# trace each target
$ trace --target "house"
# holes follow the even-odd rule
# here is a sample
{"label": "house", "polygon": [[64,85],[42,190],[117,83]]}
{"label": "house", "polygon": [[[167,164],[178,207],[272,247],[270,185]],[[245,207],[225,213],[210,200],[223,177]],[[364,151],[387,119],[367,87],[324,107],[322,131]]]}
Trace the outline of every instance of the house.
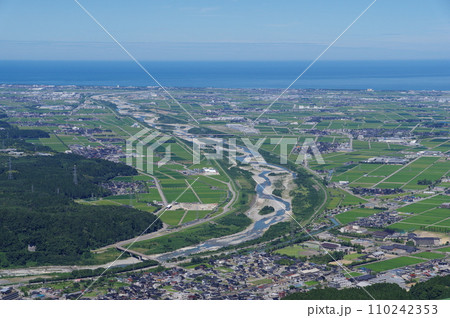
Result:
{"label": "house", "polygon": [[408,163],[408,160],[406,159],[391,157],[372,157],[374,158],[370,158],[365,161],[361,161],[364,163],[381,164],[395,164],[402,165]]}
{"label": "house", "polygon": [[219,174],[217,170],[211,167],[207,168],[203,168],[202,170],[203,174],[208,175],[217,175]]}
{"label": "house", "polygon": [[367,232],[367,229],[363,228],[362,228],[358,225],[348,225],[338,230],[342,233],[357,233],[362,234]]}
{"label": "house", "polygon": [[334,279],[330,282],[329,282],[328,286],[332,288],[343,288],[352,286],[352,283],[344,277],[340,276],[342,277],[334,277]]}
{"label": "house", "polygon": [[15,290],[10,287],[3,289],[0,292],[0,299],[3,300],[14,300],[19,298],[20,297],[19,292]]}
{"label": "house", "polygon": [[317,233],[317,238],[321,240],[330,240],[334,238],[334,235],[330,234],[332,233],[326,232],[322,232],[318,234]]}
{"label": "house", "polygon": [[353,277],[352,276],[351,281],[359,281],[357,282],[365,281],[376,278],[376,275],[370,274],[366,274],[364,275]]}
{"label": "house", "polygon": [[377,251],[377,252],[372,253],[372,256],[376,258],[376,259],[380,259],[384,257],[385,253],[381,251]]}
{"label": "house", "polygon": [[352,239],[349,243],[361,245],[362,246],[366,248],[374,245],[374,244],[371,240],[363,239]]}
{"label": "house", "polygon": [[376,231],[372,233],[372,237],[376,239],[383,240],[388,236],[391,234],[385,231]]}
{"label": "house", "polygon": [[440,238],[436,237],[414,237],[413,240],[416,246],[436,246],[440,245]]}
{"label": "house", "polygon": [[382,246],[380,248],[387,251],[391,251],[398,254],[405,253],[412,253],[416,251],[417,249],[416,247],[412,246],[397,244],[392,244],[394,245]]}
{"label": "house", "polygon": [[299,273],[305,275],[314,274],[319,272],[320,270],[317,268],[312,268],[310,269],[300,270]]}

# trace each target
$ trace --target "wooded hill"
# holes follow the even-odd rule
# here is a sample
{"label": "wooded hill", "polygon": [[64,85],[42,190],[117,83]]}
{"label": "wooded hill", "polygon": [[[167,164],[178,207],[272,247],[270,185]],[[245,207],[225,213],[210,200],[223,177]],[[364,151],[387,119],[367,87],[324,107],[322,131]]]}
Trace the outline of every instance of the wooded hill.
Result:
{"label": "wooded hill", "polygon": [[[134,168],[121,164],[98,159],[87,159],[78,155],[58,153],[52,156],[27,156],[19,158],[12,158],[5,155],[0,156],[0,267],[54,264],[73,264],[92,257],[90,250],[138,235],[154,222],[148,233],[161,228],[162,224],[153,214],[122,206],[95,206],[76,204],[73,199],[105,196],[111,193],[98,185],[116,176],[138,174]],[[28,251],[28,246],[35,247],[35,252]],[[21,140],[10,135],[8,140]],[[76,166],[76,179],[74,179],[74,166]],[[11,169],[9,169],[9,160],[11,160]],[[28,148],[29,143],[24,142]]]}
{"label": "wooded hill", "polygon": [[[411,287],[410,291],[406,291],[396,284],[380,283],[369,286],[364,288],[377,300],[433,300],[450,298],[450,275],[442,276],[443,277],[437,276],[427,281],[418,283]],[[354,287],[356,288],[347,288],[340,290],[332,288],[316,289],[306,292],[293,293],[285,297],[286,300],[370,300],[372,299],[365,291],[360,288]]]}

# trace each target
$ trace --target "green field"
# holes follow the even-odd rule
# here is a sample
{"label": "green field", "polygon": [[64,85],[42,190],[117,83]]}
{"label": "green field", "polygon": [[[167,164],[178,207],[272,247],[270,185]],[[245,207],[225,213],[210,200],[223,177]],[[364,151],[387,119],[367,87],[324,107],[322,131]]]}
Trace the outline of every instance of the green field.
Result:
{"label": "green field", "polygon": [[204,218],[208,213],[211,213],[211,211],[187,211],[187,212],[182,221],[182,223],[185,223],[190,222],[195,220]]}
{"label": "green field", "polygon": [[338,207],[363,204],[363,203],[367,202],[367,200],[359,198],[349,193],[338,188],[334,189],[332,188],[328,188],[329,194],[329,199],[326,206],[326,209],[334,209]]}
{"label": "green field", "polygon": [[439,196],[424,200],[419,203],[412,204],[399,209],[397,210],[403,212],[413,213],[415,214],[404,219],[397,223],[390,225],[389,228],[406,231],[409,231],[417,229],[422,229],[431,231],[446,232],[446,231],[450,232],[450,209],[437,208],[444,202],[447,202],[448,198],[447,196]]}
{"label": "green field", "polygon": [[355,221],[359,218],[367,217],[368,216],[377,213],[382,212],[382,210],[374,209],[358,208],[349,211],[338,214],[335,217],[340,223],[345,224]]}
{"label": "green field", "polygon": [[404,256],[403,256],[392,259],[366,264],[357,267],[360,268],[366,268],[371,270],[375,272],[380,272],[398,268],[412,265],[421,263],[426,261],[417,258]]}
{"label": "green field", "polygon": [[413,255],[414,257],[418,257],[428,259],[438,259],[443,258],[446,256],[440,253],[428,252],[422,252]]}
{"label": "green field", "polygon": [[424,170],[428,168],[440,158],[433,157],[421,157],[407,165],[403,166],[403,169],[399,170],[394,174],[383,182],[388,183],[400,183],[404,184],[409,183],[409,181],[413,179]]}
{"label": "green field", "polygon": [[114,248],[110,248],[100,252],[98,252],[92,253],[92,258],[87,259],[80,262],[79,265],[83,264],[88,265],[101,264],[105,264],[109,262],[112,262],[120,257],[120,259],[126,258],[127,256],[126,255],[122,255],[122,257],[120,251]]}
{"label": "green field", "polygon": [[259,285],[270,284],[274,281],[272,279],[264,278],[266,279],[261,279],[253,281],[249,282],[254,285]]}
{"label": "green field", "polygon": [[181,220],[185,213],[185,210],[167,210],[160,214],[160,219],[165,223],[169,225],[175,226],[179,224]]}
{"label": "green field", "polygon": [[[395,150],[402,150],[405,146],[393,145],[389,145],[387,149],[385,143],[370,143],[363,141],[354,141],[354,149],[358,150],[351,153],[339,154],[325,154],[324,157],[326,164],[314,166],[319,169],[328,169],[333,168],[335,172],[333,174],[332,181],[348,181],[352,187],[401,188],[415,190],[426,189],[427,185],[417,185],[418,181],[424,179],[435,181],[439,179],[447,173],[450,169],[450,161],[444,161],[438,157],[421,157],[404,165],[392,165],[374,164],[358,163],[373,156],[388,155],[386,156],[395,155]],[[395,156],[404,157],[400,153]]]}
{"label": "green field", "polygon": [[309,286],[314,286],[320,284],[316,281],[308,281],[304,283],[306,284],[304,285]]}
{"label": "green field", "polygon": [[275,253],[289,256],[296,257],[297,257],[301,255],[299,253],[306,250],[306,249],[299,245],[292,245],[294,246],[289,246],[275,251]]}
{"label": "green field", "polygon": [[361,256],[366,255],[364,254],[352,253],[354,254],[348,254],[344,256],[344,260],[353,260],[359,258]]}
{"label": "green field", "polygon": [[444,247],[436,250],[437,251],[450,253],[450,246],[446,246],[448,247]]}

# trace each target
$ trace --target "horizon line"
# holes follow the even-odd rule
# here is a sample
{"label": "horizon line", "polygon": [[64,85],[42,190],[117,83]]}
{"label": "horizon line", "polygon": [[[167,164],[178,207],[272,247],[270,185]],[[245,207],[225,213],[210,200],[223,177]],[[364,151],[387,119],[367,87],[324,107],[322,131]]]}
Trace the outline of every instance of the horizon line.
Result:
{"label": "horizon line", "polygon": [[[253,60],[243,59],[242,60],[234,59],[227,60],[223,59],[184,59],[142,59],[141,62],[212,62],[309,62],[309,59],[257,59]],[[418,61],[429,62],[434,61],[449,62],[450,58],[431,58],[427,59],[421,58],[403,58],[399,59],[393,58],[388,59],[324,59],[320,62],[390,62],[388,61],[397,62],[413,62]],[[128,62],[132,63],[132,61],[125,59],[51,59],[1,59],[0,63],[5,62]]]}

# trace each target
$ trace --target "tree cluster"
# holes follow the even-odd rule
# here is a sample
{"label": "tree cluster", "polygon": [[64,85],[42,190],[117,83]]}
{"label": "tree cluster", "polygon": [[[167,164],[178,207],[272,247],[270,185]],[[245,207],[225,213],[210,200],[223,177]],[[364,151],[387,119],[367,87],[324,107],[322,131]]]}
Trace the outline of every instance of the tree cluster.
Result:
{"label": "tree cluster", "polygon": [[[376,300],[432,300],[445,299],[450,297],[450,275],[435,277],[425,282],[418,283],[413,286],[410,291],[406,291],[396,284],[380,283],[366,287],[367,292],[371,294]],[[360,288],[348,288],[340,290],[332,288],[325,288],[323,289],[316,289],[306,292],[301,292],[293,293],[285,297],[286,300],[371,300],[371,297]]]}
{"label": "tree cluster", "polygon": [[121,206],[96,206],[77,204],[72,199],[106,196],[111,193],[98,185],[116,176],[137,174],[136,170],[125,165],[102,160],[94,160],[71,154],[57,154],[53,156],[28,156],[21,158],[12,158],[10,171],[8,157],[0,157],[0,267],[52,264],[69,264],[92,257],[89,250],[138,235],[154,222],[149,232],[159,229],[163,224],[152,214]]}

